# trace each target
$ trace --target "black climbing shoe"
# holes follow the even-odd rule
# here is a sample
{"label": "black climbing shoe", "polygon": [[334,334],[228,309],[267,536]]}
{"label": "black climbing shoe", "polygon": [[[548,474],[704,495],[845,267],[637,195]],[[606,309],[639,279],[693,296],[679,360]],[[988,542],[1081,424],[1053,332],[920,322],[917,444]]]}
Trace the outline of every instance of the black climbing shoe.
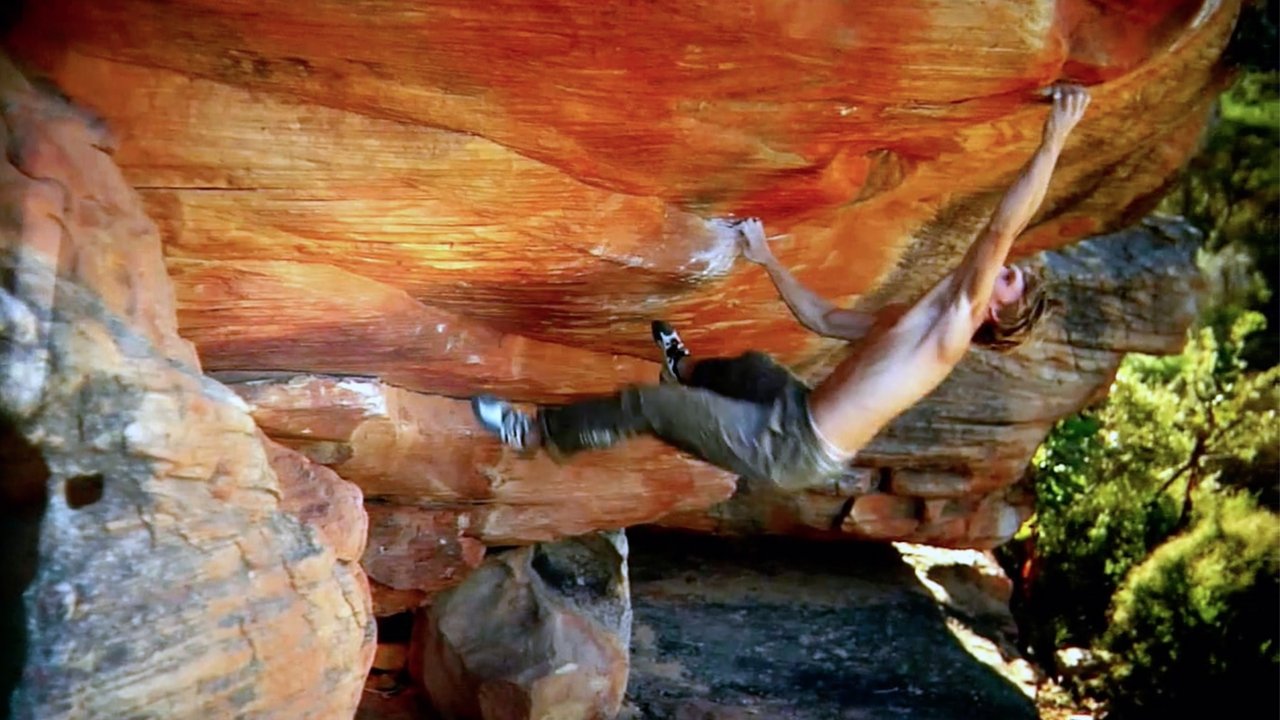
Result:
{"label": "black climbing shoe", "polygon": [[472,398],[471,405],[475,417],[486,430],[498,437],[503,444],[521,451],[532,450],[535,446],[533,418],[506,401],[490,395],[480,395]]}
{"label": "black climbing shoe", "polygon": [[676,331],[669,323],[654,320],[651,326],[653,339],[663,353],[664,367],[661,378],[662,382],[679,382],[678,362],[690,354]]}

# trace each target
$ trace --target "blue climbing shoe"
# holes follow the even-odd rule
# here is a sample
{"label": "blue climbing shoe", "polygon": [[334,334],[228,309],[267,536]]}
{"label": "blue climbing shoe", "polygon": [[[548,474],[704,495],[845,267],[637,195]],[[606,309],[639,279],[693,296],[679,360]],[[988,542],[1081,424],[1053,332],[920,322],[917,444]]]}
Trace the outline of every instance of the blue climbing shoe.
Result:
{"label": "blue climbing shoe", "polygon": [[508,402],[497,397],[489,395],[481,395],[471,398],[471,405],[474,415],[482,426],[492,434],[498,437],[503,444],[521,451],[533,450],[537,447],[534,429],[534,419]]}

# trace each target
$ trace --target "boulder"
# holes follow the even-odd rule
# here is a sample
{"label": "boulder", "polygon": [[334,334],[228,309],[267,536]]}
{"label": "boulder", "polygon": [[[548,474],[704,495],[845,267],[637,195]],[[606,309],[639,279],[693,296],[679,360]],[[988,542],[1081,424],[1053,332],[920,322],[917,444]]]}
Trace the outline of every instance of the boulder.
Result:
{"label": "boulder", "polygon": [[358,561],[364,552],[369,532],[369,521],[363,501],[363,495],[357,486],[340,478],[334,471],[260,435],[270,463],[278,479],[281,495],[280,509],[316,529],[341,561]]}
{"label": "boulder", "polygon": [[691,348],[708,356],[761,348],[796,366],[817,368],[833,345],[798,328],[760,269],[737,261],[733,235],[718,218],[758,214],[776,234],[778,257],[818,292],[871,310],[916,298],[958,259],[1038,141],[1047,107],[1041,89],[1061,79],[1089,84],[1095,100],[1067,147],[1042,211],[1012,251],[1016,259],[1127,225],[1145,214],[1192,150],[1225,71],[1218,63],[1240,3],[1191,0],[1121,4],[1070,0],[904,5],[896,0],[720,3],[602,6],[580,0],[492,5],[467,2],[258,3],[253,10],[199,0],[46,0],[31,5],[5,38],[10,50],[100,112],[123,139],[117,159],[161,229],[183,329],[209,369],[373,375],[402,388],[457,397],[485,388],[535,402],[585,395],[656,376],[647,323],[659,315],[684,328]]}
{"label": "boulder", "polygon": [[382,585],[397,591],[417,591],[426,596],[460,582],[484,559],[485,547],[479,540],[462,535],[466,517],[454,512],[429,510],[417,507],[370,504],[368,508],[370,519],[369,541],[361,562],[372,579]]}
{"label": "boulder", "polygon": [[440,594],[415,628],[422,649],[417,668],[434,708],[447,720],[511,720],[545,718],[592,720],[615,717],[621,705],[628,678],[631,615],[626,536],[620,532],[607,532],[521,548],[491,557],[459,586]]}
{"label": "boulder", "polygon": [[[159,234],[110,157],[115,144],[101,122],[82,109],[32,86],[0,56],[0,130],[9,153],[0,165],[0,202],[5,229],[0,238],[0,405],[5,509],[5,536],[18,540],[18,593],[5,589],[5,648],[17,650],[16,666],[6,662],[5,688],[13,688],[10,711],[17,718],[258,716],[300,718],[348,717],[354,712],[375,647],[368,589],[349,542],[331,542],[327,522],[313,528],[291,512],[269,454],[242,401],[223,386],[203,376],[193,347],[178,336],[172,289],[162,261]],[[344,505],[349,525],[358,529],[364,518],[355,488]],[[345,487],[323,467],[313,473]]]}

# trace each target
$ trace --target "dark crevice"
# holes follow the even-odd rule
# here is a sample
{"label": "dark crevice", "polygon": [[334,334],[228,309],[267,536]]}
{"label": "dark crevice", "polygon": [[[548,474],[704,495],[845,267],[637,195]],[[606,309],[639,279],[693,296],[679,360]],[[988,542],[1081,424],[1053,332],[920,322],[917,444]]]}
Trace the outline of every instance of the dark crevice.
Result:
{"label": "dark crevice", "polygon": [[25,0],[0,0],[0,35],[7,34],[17,25],[24,15],[27,3]]}
{"label": "dark crevice", "polygon": [[402,643],[410,643],[414,621],[414,612],[404,612],[393,615],[376,617],[377,629],[377,640],[379,644]]}
{"label": "dark crevice", "polygon": [[609,596],[616,579],[612,569],[601,562],[604,544],[589,536],[552,543],[540,543],[535,547],[531,563],[532,569],[551,587],[565,595],[587,603]]}
{"label": "dark crevice", "polygon": [[39,534],[47,503],[47,485],[49,470],[37,449],[28,443],[10,422],[0,417],[0,477],[5,478],[0,484],[0,547],[5,548],[6,561],[0,564],[0,718],[8,717],[12,693],[21,680],[28,646],[26,610],[22,595],[34,578],[38,564]]}
{"label": "dark crevice", "polygon": [[891,493],[892,479],[893,472],[892,468],[886,467],[880,467],[878,470],[878,478],[876,486],[876,491],[883,493]]}
{"label": "dark crevice", "polygon": [[851,515],[857,496],[846,498],[840,510],[833,519],[829,529],[832,531],[842,531],[845,522]]}
{"label": "dark crevice", "polygon": [[100,474],[71,477],[65,483],[65,495],[68,506],[73,509],[79,509],[94,504],[102,498],[104,485],[103,478]]}
{"label": "dark crevice", "polygon": [[217,185],[206,186],[184,185],[136,185],[133,189],[140,192],[153,191],[180,191],[203,192],[253,192],[279,190],[291,190],[294,188],[286,187],[258,186],[250,187],[223,186]]}

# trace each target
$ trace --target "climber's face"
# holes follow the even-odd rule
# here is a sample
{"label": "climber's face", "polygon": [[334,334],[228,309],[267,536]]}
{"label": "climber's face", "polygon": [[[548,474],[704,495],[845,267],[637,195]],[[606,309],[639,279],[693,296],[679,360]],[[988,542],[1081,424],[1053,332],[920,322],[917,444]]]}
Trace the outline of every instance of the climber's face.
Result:
{"label": "climber's face", "polygon": [[1017,305],[1022,298],[1026,288],[1026,279],[1022,270],[1016,266],[1005,266],[1000,271],[996,279],[991,296],[987,313],[988,319],[994,322],[998,321],[1000,313],[1003,309]]}

